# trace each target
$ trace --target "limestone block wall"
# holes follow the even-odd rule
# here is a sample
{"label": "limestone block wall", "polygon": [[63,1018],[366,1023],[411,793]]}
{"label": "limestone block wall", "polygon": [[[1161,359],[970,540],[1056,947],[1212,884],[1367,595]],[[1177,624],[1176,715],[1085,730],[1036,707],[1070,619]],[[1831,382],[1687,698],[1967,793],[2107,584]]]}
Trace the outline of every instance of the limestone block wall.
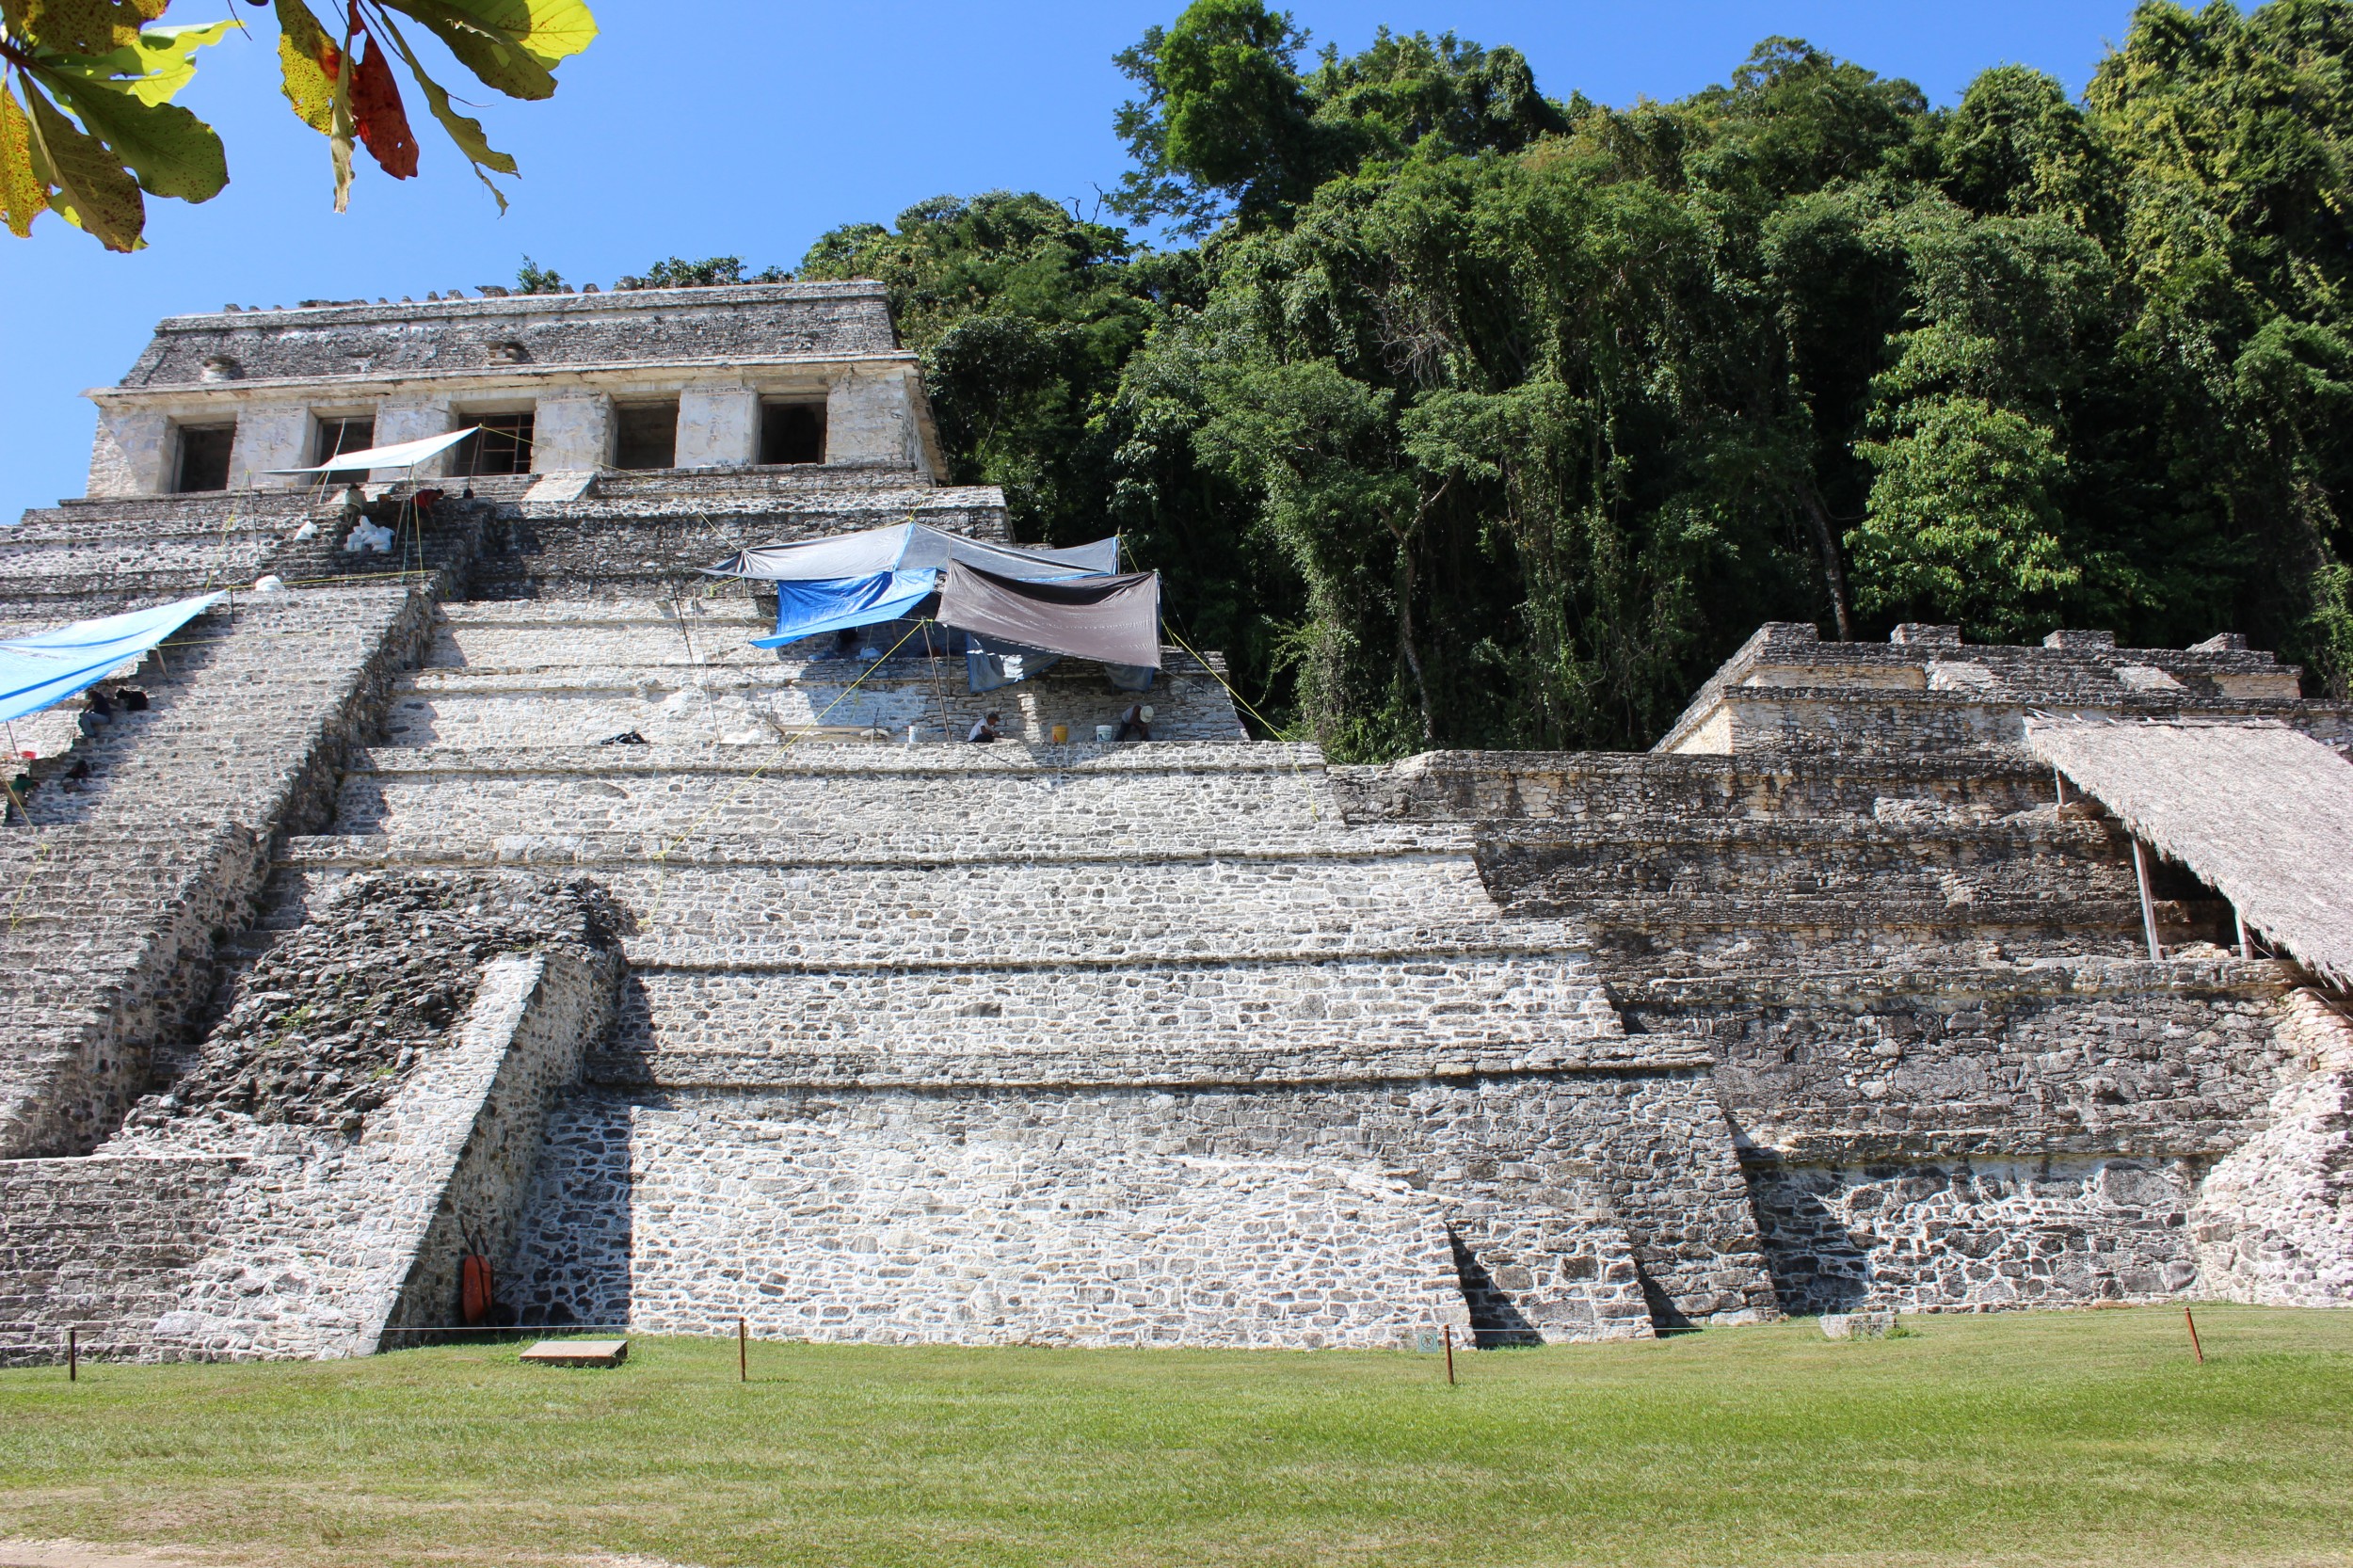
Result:
{"label": "limestone block wall", "polygon": [[[849,470],[812,470],[824,486],[797,478],[793,470],[761,471],[754,484],[699,494],[672,476],[659,485],[644,477],[600,476],[594,493],[576,501],[501,506],[486,532],[484,554],[473,566],[469,591],[475,599],[591,601],[600,600],[677,600],[688,613],[712,582],[693,574],[748,545],[889,525],[910,520],[982,537],[1006,537],[1002,495],[993,488],[896,488],[866,482],[843,482]],[[732,583],[718,590],[733,598],[744,591]]]}
{"label": "limestone block wall", "polygon": [[2200,1270],[2185,1219],[2199,1190],[2200,1161],[2055,1156],[2041,1159],[1894,1160],[1865,1165],[1776,1163],[1759,1168],[1754,1180],[1756,1208],[1781,1304],[1791,1314],[1878,1309],[1950,1311],[2160,1299],[2198,1291]]}
{"label": "limestone block wall", "polygon": [[[2283,1023],[2297,977],[2271,961],[2243,962],[2217,945],[2228,909],[2177,872],[2156,887],[2168,959],[2147,960],[2126,840],[2094,809],[2052,805],[2047,779],[1997,755],[1906,757],[1862,744],[1850,751],[1623,759],[1437,756],[1342,779],[1352,814],[1390,824],[1473,822],[1486,883],[1514,913],[1579,925],[1633,1040],[1669,1034],[1705,1050],[1717,1064],[1713,1086],[1739,1136],[1762,1240],[1784,1310],[1961,1309],[2198,1293],[2205,1285],[2190,1220],[2215,1162],[2287,1138],[2314,1171],[2326,1167],[2313,1134],[2268,1130],[2328,1124],[2327,1089],[2305,1090],[2304,1046]],[[2235,1223],[2217,1215],[2213,1252],[2228,1252]],[[2305,1261],[2278,1271],[2313,1280],[2321,1271]]]}
{"label": "limestone block wall", "polygon": [[[1470,1327],[1441,1202],[1401,1178],[1353,1165],[1191,1156],[1114,1137],[1110,1117],[1071,1117],[1064,1139],[1002,1126],[1002,1106],[936,1107],[920,1100],[826,1109],[795,1101],[690,1096],[650,1105],[587,1095],[560,1113],[514,1272],[532,1321],[635,1324],[650,1332],[725,1334],[739,1315],[761,1336],[900,1342],[949,1339],[1082,1345],[1396,1346],[1427,1326]],[[1631,1275],[1622,1240],[1597,1224],[1586,1267]]]}
{"label": "limestone block wall", "polygon": [[2291,995],[2278,1037],[2297,1054],[2268,1108],[2266,1124],[2211,1170],[2188,1220],[2204,1289],[2225,1299],[2281,1305],[2341,1306],[2353,1300],[2353,1025],[2340,1007],[2305,989]]}
{"label": "limestone block wall", "polygon": [[[1073,1085],[1057,1094],[960,1092],[584,1094],[559,1114],[514,1272],[542,1320],[720,1326],[742,1311],[763,1332],[827,1338],[952,1337],[1088,1343],[1390,1344],[1470,1304],[1480,1335],[1492,1342],[1649,1336],[1655,1314],[1644,1288],[1725,1319],[1769,1308],[1749,1257],[1723,1250],[1725,1232],[1745,1229],[1745,1198],[1698,1073],[1690,1071],[1165,1091]],[[1420,1252],[1386,1237],[1427,1205],[1452,1234],[1454,1303],[1436,1302]],[[1287,1208],[1295,1226],[1321,1226],[1335,1188],[1364,1195],[1365,1216],[1324,1233],[1260,1224]],[[1203,1313],[1184,1276],[1223,1291],[1241,1279],[1262,1281]],[[984,1247],[1011,1250],[1018,1271],[976,1264]],[[1110,1315],[1072,1307],[1098,1289]],[[764,1272],[761,1257],[799,1263]]]}
{"label": "limestone block wall", "polygon": [[81,1353],[96,1358],[131,1359],[152,1353],[152,1324],[174,1306],[208,1251],[218,1225],[224,1195],[243,1177],[247,1162],[237,1156],[202,1156],[0,1160],[0,1366],[47,1364],[65,1358],[67,1330],[79,1331]]}

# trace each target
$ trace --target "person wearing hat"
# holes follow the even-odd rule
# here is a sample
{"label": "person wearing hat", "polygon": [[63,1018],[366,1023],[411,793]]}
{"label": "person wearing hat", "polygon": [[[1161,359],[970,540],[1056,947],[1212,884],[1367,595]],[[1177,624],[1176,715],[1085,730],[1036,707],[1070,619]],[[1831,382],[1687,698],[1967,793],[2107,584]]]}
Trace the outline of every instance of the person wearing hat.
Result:
{"label": "person wearing hat", "polygon": [[1139,703],[1130,706],[1123,715],[1115,742],[1125,742],[1131,739],[1145,742],[1151,741],[1150,724],[1154,716],[1154,709],[1150,704]]}

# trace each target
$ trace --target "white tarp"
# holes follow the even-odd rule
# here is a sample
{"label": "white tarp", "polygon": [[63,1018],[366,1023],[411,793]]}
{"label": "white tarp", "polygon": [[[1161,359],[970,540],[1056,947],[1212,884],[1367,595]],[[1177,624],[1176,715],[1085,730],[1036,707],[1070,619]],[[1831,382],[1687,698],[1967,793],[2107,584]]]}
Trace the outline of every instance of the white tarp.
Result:
{"label": "white tarp", "polygon": [[474,433],[478,426],[467,428],[412,441],[344,453],[317,464],[297,468],[275,469],[266,472],[286,475],[409,468],[451,448]]}

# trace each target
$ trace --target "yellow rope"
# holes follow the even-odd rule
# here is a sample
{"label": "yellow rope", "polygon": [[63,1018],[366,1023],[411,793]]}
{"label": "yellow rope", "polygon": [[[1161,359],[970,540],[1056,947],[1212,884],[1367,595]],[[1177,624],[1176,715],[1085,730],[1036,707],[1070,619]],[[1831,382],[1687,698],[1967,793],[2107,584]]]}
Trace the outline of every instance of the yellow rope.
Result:
{"label": "yellow rope", "polygon": [[[37,852],[32,865],[10,901],[8,929],[12,935],[21,921],[20,907],[24,897],[35,876],[39,873],[42,862],[51,854],[51,845],[44,836],[37,843]],[[11,800],[15,798],[12,788],[9,792]],[[26,824],[31,825],[29,816]]]}
{"label": "yellow rope", "polygon": [[[1194,659],[1242,710],[1257,719],[1273,734],[1279,736],[1281,731],[1252,705],[1199,653],[1191,647],[1173,627],[1163,621],[1163,627],[1179,647]],[[1295,756],[1289,759],[1290,768],[1306,792],[1311,819],[1321,823],[1321,810],[1313,785],[1308,783]]]}

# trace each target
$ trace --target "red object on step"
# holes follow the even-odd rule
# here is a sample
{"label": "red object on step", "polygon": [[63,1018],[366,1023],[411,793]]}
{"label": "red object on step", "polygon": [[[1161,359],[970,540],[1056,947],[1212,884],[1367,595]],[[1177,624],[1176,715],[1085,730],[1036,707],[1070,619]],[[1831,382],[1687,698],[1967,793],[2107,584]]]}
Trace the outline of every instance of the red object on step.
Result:
{"label": "red object on step", "polygon": [[472,1326],[489,1320],[494,1308],[494,1277],[490,1259],[477,1255],[468,1255],[461,1259],[460,1298],[460,1315],[464,1325]]}

